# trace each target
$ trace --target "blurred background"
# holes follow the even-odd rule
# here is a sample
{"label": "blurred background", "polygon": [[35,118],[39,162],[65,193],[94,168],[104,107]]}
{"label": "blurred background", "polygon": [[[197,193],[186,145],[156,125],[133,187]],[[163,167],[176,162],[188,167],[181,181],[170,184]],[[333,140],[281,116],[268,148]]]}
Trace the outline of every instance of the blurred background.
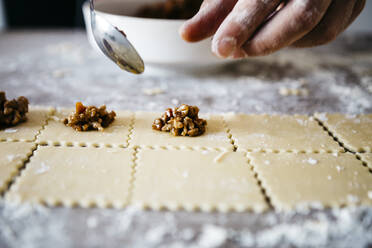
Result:
{"label": "blurred background", "polygon": [[[26,0],[0,0],[0,30],[9,29],[45,28],[83,28],[84,26],[81,7],[85,0],[65,0],[61,1],[39,0],[34,1]],[[350,28],[349,30],[356,31],[372,31],[372,0],[367,0],[367,4],[362,14]]]}

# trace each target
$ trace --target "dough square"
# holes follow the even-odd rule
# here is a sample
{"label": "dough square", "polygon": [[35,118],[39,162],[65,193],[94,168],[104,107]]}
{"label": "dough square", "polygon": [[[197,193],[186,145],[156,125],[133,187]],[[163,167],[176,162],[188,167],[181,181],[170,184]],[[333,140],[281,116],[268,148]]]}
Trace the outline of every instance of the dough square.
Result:
{"label": "dough square", "polygon": [[7,187],[12,178],[18,173],[18,169],[23,166],[24,162],[28,160],[28,158],[32,153],[36,146],[34,143],[22,142],[0,142],[0,193],[2,193]]}
{"label": "dough square", "polygon": [[30,107],[29,112],[25,115],[27,115],[27,121],[13,127],[6,128],[4,129],[0,129],[0,141],[25,141],[27,142],[34,141],[36,136],[45,124],[48,117],[53,111],[52,109],[44,109],[40,108]]}
{"label": "dough square", "polygon": [[364,153],[362,154],[358,154],[362,159],[363,161],[367,163],[367,165],[371,170],[372,168],[372,153]]}
{"label": "dough square", "polygon": [[283,153],[276,154],[270,153],[250,153],[251,163],[267,194],[275,208],[279,210],[289,210],[293,208],[326,207],[338,207],[361,204],[364,205],[372,205],[372,176],[367,167],[363,166],[361,161],[356,159],[355,155],[348,153],[333,153],[305,154]]}
{"label": "dough square", "polygon": [[200,209],[204,211],[210,211],[216,209],[223,212],[232,210],[237,211],[244,211],[249,209],[260,212],[268,208],[267,204],[255,178],[252,169],[243,153],[227,151],[201,151],[179,150],[155,150],[139,149],[137,164],[134,182],[132,202],[136,205],[158,209],[165,207],[172,210],[181,209],[191,210]]}
{"label": "dough square", "polygon": [[225,116],[227,124],[235,144],[240,150],[253,151],[301,151],[312,152],[317,151],[321,152],[338,151],[343,150],[314,119],[306,116],[298,115],[289,116],[287,115],[259,115],[229,114]]}
{"label": "dough square", "polygon": [[71,206],[78,205],[84,207],[96,206],[103,207],[122,207],[126,205],[129,195],[133,166],[133,161],[134,151],[121,148],[101,148],[79,147],[62,147],[40,146],[22,172],[20,176],[7,194],[6,199],[13,202],[45,203],[49,205],[58,205]]}
{"label": "dough square", "polygon": [[70,127],[65,126],[62,122],[64,118],[70,115],[75,110],[71,109],[60,109],[48,121],[48,123],[37,138],[37,143],[41,144],[75,146],[91,146],[126,147],[128,142],[132,119],[133,119],[133,113],[124,111],[116,111],[117,115],[113,123],[102,131],[95,131],[79,132]]}
{"label": "dough square", "polygon": [[223,150],[233,150],[233,146],[230,139],[229,139],[226,127],[222,117],[215,115],[206,115],[199,117],[207,120],[206,132],[203,135],[195,137],[174,136],[167,132],[156,131],[152,129],[152,124],[155,119],[160,117],[162,113],[140,112],[136,112],[135,117],[133,133],[130,142],[130,146],[151,147],[190,147],[195,149],[212,148]]}
{"label": "dough square", "polygon": [[372,152],[372,114],[349,116],[351,115],[336,114],[316,113],[315,117],[322,122],[325,127],[348,149],[354,152]]}

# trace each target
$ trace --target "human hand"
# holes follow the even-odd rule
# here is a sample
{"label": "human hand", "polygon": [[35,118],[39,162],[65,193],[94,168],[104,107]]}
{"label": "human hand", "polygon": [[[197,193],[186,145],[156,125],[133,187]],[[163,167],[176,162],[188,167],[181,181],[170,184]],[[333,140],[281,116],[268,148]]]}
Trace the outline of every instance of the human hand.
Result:
{"label": "human hand", "polygon": [[224,58],[230,57],[239,58],[250,56],[260,56],[269,54],[288,46],[303,47],[310,47],[325,44],[333,40],[351,24],[364,8],[365,0],[204,0],[199,12],[181,27],[180,34],[187,41],[194,42],[199,41],[213,35],[212,50],[217,56]]}

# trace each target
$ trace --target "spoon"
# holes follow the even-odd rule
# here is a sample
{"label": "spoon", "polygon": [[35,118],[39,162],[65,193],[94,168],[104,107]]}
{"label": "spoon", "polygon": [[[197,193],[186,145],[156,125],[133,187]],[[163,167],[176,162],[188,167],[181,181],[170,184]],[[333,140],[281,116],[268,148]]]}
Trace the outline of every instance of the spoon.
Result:
{"label": "spoon", "polygon": [[144,70],[144,64],[142,59],[139,55],[135,49],[126,37],[125,33],[112,25],[102,17],[96,14],[94,7],[94,0],[90,0],[90,8],[91,22],[92,32],[96,42],[99,47],[105,55],[109,58],[122,69],[135,74],[141,74]]}

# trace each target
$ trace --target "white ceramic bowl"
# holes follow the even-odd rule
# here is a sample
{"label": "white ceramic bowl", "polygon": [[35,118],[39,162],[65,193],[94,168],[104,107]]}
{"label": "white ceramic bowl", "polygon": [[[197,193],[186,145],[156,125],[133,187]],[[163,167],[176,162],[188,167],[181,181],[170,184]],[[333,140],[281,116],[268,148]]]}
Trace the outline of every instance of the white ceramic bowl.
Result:
{"label": "white ceramic bowl", "polygon": [[[229,60],[222,60],[213,55],[211,51],[211,38],[197,43],[187,43],[180,37],[178,30],[185,20],[171,20],[163,19],[141,18],[131,16],[144,4],[154,2],[154,0],[106,0],[104,1],[97,1],[95,6],[97,13],[101,15],[113,25],[124,31],[129,39],[143,59],[146,65],[170,67],[195,68],[202,66],[212,66],[229,62]],[[86,2],[83,6],[83,11],[87,29],[88,38],[91,44],[98,50],[97,46],[92,35],[90,21],[89,4]]]}

